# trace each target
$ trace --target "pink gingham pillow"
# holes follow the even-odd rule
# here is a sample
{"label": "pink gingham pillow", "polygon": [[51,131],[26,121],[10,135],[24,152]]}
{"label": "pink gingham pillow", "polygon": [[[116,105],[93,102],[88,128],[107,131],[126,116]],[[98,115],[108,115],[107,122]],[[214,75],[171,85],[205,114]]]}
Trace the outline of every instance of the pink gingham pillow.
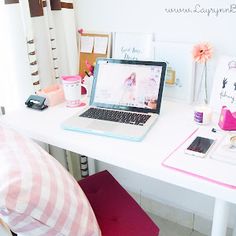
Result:
{"label": "pink gingham pillow", "polygon": [[100,235],[100,230],[92,209],[85,195],[77,183],[69,173],[51,156],[36,144],[14,131],[7,129],[0,125],[0,161],[1,165],[0,174],[0,217],[8,224],[12,231],[20,235],[35,236],[41,235],[46,236],[60,235],[61,236],[96,236]]}

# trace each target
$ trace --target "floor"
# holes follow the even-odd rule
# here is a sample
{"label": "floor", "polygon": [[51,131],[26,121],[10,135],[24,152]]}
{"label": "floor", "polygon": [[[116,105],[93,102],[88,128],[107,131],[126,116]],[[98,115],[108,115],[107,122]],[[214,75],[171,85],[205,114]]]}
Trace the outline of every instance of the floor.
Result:
{"label": "floor", "polygon": [[149,215],[155,223],[159,226],[160,230],[160,232],[159,236],[207,236],[189,228],[187,228],[172,222],[151,214],[149,214]]}

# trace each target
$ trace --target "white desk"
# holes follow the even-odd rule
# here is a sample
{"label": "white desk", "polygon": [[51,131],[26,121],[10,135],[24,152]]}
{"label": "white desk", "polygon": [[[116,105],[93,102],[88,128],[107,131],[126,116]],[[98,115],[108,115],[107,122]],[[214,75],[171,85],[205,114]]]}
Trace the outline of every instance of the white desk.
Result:
{"label": "white desk", "polygon": [[229,203],[236,203],[236,191],[214,183],[163,167],[161,163],[167,156],[193,129],[197,127],[193,121],[193,108],[192,106],[170,102],[163,102],[159,119],[142,142],[134,142],[93,135],[63,130],[60,126],[62,121],[78,111],[79,108],[66,108],[64,104],[52,107],[44,111],[37,111],[26,108],[24,108],[1,117],[1,121],[16,129],[26,135],[36,140],[60,147],[61,148],[85,155],[94,159],[101,161],[132,171],[184,188],[204,194],[216,198],[212,231],[212,236],[222,236],[226,234],[226,229],[229,205]]}

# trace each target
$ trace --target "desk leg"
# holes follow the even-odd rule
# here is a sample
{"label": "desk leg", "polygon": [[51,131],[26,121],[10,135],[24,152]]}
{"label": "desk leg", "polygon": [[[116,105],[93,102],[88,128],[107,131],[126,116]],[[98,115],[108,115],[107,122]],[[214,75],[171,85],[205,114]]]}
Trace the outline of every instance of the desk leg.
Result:
{"label": "desk leg", "polygon": [[229,212],[229,203],[219,199],[215,199],[215,203],[213,219],[212,229],[211,236],[224,236],[226,235],[228,218]]}
{"label": "desk leg", "polygon": [[95,160],[89,157],[88,158],[88,163],[89,175],[91,175],[95,173]]}
{"label": "desk leg", "polygon": [[233,232],[232,236],[236,236],[236,224],[235,224],[233,230]]}

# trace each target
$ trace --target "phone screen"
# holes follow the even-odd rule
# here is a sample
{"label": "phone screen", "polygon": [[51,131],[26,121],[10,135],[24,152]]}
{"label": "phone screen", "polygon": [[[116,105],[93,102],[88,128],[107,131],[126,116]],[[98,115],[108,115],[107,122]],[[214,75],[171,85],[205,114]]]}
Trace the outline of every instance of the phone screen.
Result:
{"label": "phone screen", "polygon": [[187,149],[188,150],[194,152],[200,153],[202,154],[206,154],[209,149],[214,142],[214,140],[212,139],[207,138],[203,137],[197,136]]}

